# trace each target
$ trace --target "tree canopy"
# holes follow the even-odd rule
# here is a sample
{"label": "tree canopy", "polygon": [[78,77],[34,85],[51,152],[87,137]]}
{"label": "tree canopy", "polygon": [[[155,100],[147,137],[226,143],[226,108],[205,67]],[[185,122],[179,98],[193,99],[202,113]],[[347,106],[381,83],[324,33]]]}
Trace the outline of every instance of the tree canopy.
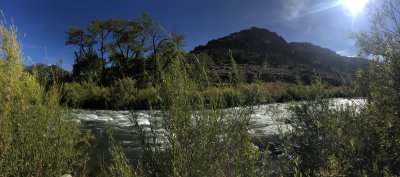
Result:
{"label": "tree canopy", "polygon": [[181,47],[183,44],[184,36],[174,33],[168,33],[155,21],[148,14],[143,14],[138,18],[130,20],[119,18],[114,18],[103,20],[92,20],[85,29],[78,27],[71,27],[67,32],[66,45],[71,45],[76,47],[74,52],[75,56],[75,62],[73,66],[73,76],[74,80],[92,80],[107,84],[118,78],[130,77],[142,83],[147,78],[145,70],[151,70],[157,62],[152,61],[169,55],[175,47]]}

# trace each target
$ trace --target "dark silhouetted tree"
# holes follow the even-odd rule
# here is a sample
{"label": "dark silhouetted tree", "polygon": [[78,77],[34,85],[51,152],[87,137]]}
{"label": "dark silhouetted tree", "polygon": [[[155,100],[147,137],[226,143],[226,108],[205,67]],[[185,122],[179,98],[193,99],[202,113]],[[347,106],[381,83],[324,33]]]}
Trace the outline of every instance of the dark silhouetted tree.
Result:
{"label": "dark silhouetted tree", "polygon": [[[127,20],[119,18],[114,18],[106,20],[95,20],[90,23],[86,30],[76,27],[71,28],[67,33],[67,45],[72,45],[76,47],[75,56],[75,63],[73,67],[73,75],[76,80],[84,80],[93,79],[107,85],[113,82],[114,79],[129,77],[136,80],[138,86],[146,85],[144,83],[154,70],[154,62],[148,62],[147,60],[167,60],[175,50],[173,49],[182,46],[184,37],[175,33],[169,34],[155,21],[148,14],[144,14],[138,18],[131,20]],[[147,68],[146,63],[153,64]],[[151,69],[151,71],[146,71],[146,69]]]}

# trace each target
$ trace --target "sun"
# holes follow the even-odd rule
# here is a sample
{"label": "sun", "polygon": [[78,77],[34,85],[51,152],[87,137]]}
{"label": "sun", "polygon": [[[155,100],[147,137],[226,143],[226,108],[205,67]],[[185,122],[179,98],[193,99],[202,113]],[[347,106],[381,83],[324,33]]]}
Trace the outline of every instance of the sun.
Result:
{"label": "sun", "polygon": [[340,3],[344,6],[350,11],[353,16],[363,11],[366,6],[367,5],[369,1],[367,0],[340,0]]}

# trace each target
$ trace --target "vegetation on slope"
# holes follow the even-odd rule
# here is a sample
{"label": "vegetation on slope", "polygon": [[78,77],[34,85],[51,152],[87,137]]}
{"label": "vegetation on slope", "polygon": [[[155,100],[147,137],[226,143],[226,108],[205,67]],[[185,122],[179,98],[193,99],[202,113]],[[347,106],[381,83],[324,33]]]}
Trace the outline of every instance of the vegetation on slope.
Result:
{"label": "vegetation on slope", "polygon": [[311,84],[316,78],[318,74],[326,84],[336,86],[341,85],[344,77],[353,75],[363,62],[361,58],[355,58],[343,57],[328,49],[313,45],[309,43],[288,43],[280,36],[275,33],[265,29],[253,27],[253,28],[240,31],[218,39],[209,41],[206,46],[198,46],[192,52],[203,56],[205,64],[210,68],[210,75],[216,75],[223,79],[227,77],[230,61],[227,50],[232,51],[233,58],[235,59],[247,82],[261,81],[268,82],[278,81],[301,84]]}

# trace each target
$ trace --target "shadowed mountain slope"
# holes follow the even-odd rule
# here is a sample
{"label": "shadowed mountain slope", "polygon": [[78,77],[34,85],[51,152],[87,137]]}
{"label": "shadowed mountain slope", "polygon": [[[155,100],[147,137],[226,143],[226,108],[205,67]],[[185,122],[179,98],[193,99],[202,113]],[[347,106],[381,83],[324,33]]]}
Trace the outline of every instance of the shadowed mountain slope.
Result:
{"label": "shadowed mountain slope", "polygon": [[296,42],[290,43],[286,42],[282,37],[275,33],[265,29],[253,27],[253,28],[240,31],[221,38],[209,41],[206,45],[196,47],[192,52],[203,56],[202,59],[207,66],[211,75],[223,80],[227,80],[232,64],[229,53],[230,50],[234,59],[245,80],[249,82],[258,81],[263,81],[267,82],[278,81],[308,84],[312,82],[317,76],[321,77],[323,81],[331,85],[340,85],[343,77],[351,75],[362,65],[363,61],[361,58],[354,58],[341,56],[330,50],[308,43],[300,43]]}

